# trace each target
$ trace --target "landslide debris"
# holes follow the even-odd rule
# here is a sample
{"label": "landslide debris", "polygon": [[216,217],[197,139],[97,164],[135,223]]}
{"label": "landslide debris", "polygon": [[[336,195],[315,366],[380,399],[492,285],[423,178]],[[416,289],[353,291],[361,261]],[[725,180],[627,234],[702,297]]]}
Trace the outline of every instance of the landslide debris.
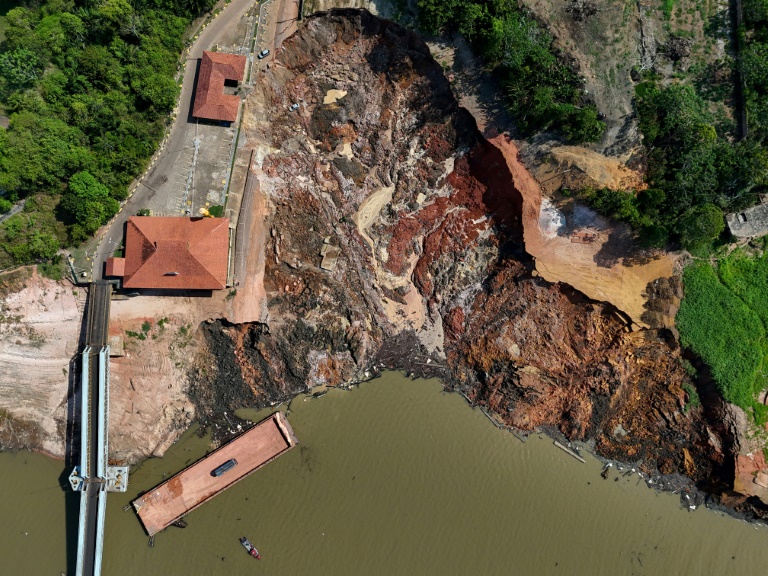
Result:
{"label": "landslide debris", "polygon": [[670,334],[662,330],[628,331],[612,306],[590,300],[566,285],[549,283],[532,274],[530,264],[509,261],[486,282],[486,291],[478,295],[459,335],[448,345],[450,365],[454,366],[457,385],[473,401],[499,414],[506,424],[525,430],[553,425],[570,440],[594,440],[599,455],[622,462],[637,463],[646,473],[685,474],[697,483],[708,483],[727,457],[722,446],[709,437],[728,437],[724,431],[713,432],[702,411],[686,411],[684,384],[688,381],[679,352],[669,349]]}
{"label": "landslide debris", "polygon": [[[259,72],[245,106],[243,133],[256,161],[251,168],[266,199],[264,288],[267,296],[266,322],[249,324],[204,324],[211,370],[197,371],[194,399],[201,415],[240,406],[269,406],[312,387],[339,385],[367,377],[382,365],[443,376],[445,383],[497,413],[505,423],[526,430],[550,425],[569,438],[594,441],[597,452],[607,458],[640,463],[644,469],[669,475],[686,474],[700,486],[716,490],[733,441],[730,432],[718,424],[717,407],[689,408],[683,384],[689,382],[673,337],[667,329],[631,332],[624,317],[612,305],[593,301],[565,284],[547,282],[539,276],[523,245],[524,196],[518,188],[522,168],[517,157],[483,138],[470,114],[459,107],[444,73],[417,34],[358,10],[334,10],[312,16],[277,52],[269,69]],[[659,294],[673,289],[659,285]]]}

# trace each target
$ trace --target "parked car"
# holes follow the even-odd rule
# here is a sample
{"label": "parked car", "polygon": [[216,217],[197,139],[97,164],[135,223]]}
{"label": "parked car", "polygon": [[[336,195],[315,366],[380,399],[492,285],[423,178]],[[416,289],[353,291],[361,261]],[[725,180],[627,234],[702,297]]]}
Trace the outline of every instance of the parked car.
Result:
{"label": "parked car", "polygon": [[270,50],[268,49],[264,49],[256,55],[258,59],[262,59],[264,58],[270,54]]}
{"label": "parked car", "polygon": [[298,103],[294,103],[290,106],[290,110],[294,111],[298,109],[299,108],[299,104]]}
{"label": "parked car", "polygon": [[219,477],[231,469],[238,464],[237,459],[230,459],[219,466],[212,471],[211,475],[215,477]]}

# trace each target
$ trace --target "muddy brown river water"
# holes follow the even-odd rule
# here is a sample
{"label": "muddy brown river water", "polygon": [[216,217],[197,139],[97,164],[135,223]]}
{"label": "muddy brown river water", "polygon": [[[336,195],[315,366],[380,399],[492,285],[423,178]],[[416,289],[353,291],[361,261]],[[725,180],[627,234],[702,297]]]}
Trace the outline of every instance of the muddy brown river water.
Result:
{"label": "muddy brown river water", "polygon": [[[551,440],[534,436],[524,443],[495,427],[480,411],[471,409],[459,395],[443,393],[439,381],[411,381],[398,374],[389,374],[349,391],[336,390],[318,399],[299,397],[291,404],[289,418],[301,445],[187,516],[188,528],[170,528],[157,536],[152,549],[135,513],[121,509],[133,498],[204,454],[209,444],[192,430],[173,446],[165,458],[147,461],[132,473],[128,493],[109,495],[103,573],[107,575],[231,575],[240,574],[305,575],[634,575],[721,575],[758,572],[768,564],[768,530],[702,508],[693,512],[680,509],[678,496],[651,491],[635,476],[602,480],[599,462],[589,457],[584,465],[553,446]],[[33,453],[0,454],[0,574],[41,575],[75,574],[70,551],[75,545],[77,500],[60,488],[67,476],[61,463]],[[259,562],[248,557],[238,542],[239,536],[249,536],[263,555]],[[247,413],[254,420],[270,413]]]}

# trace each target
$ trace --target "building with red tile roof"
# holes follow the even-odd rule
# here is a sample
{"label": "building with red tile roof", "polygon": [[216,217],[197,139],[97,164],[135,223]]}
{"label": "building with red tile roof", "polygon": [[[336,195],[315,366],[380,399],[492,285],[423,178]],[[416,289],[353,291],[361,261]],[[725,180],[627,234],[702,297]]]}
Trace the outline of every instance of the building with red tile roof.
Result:
{"label": "building with red tile roof", "polygon": [[192,115],[198,118],[231,122],[236,120],[240,103],[239,96],[224,93],[225,80],[241,82],[244,76],[244,71],[247,59],[243,56],[216,52],[204,51],[201,61]]}
{"label": "building with red tile roof", "polygon": [[125,258],[108,258],[106,265],[106,276],[111,277],[120,277],[124,276],[125,272]]}
{"label": "building with red tile roof", "polygon": [[122,276],[124,288],[215,290],[226,288],[229,251],[229,218],[141,217],[133,216],[126,223],[125,258],[111,258],[107,260],[106,271],[108,276]]}

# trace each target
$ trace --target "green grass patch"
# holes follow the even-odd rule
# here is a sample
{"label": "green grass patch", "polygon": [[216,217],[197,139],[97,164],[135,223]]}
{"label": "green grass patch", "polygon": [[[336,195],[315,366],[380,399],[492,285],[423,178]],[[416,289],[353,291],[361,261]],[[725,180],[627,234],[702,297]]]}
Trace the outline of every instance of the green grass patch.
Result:
{"label": "green grass patch", "polygon": [[682,386],[687,396],[687,400],[684,408],[684,412],[687,413],[691,409],[695,409],[701,406],[700,398],[696,389],[693,385],[685,382]]}
{"label": "green grass patch", "polygon": [[[768,300],[768,284],[754,277],[749,264],[743,262],[745,255],[737,252],[724,260],[717,271],[707,262],[698,262],[685,269],[684,276],[685,296],[677,316],[677,322],[682,344],[700,356],[709,367],[723,397],[753,414],[757,421],[760,417],[754,395],[766,385],[766,368],[768,364],[768,345],[766,341],[765,304]],[[765,265],[764,257],[753,262],[757,267]]]}
{"label": "green grass patch", "polygon": [[737,250],[721,262],[718,270],[718,274],[722,282],[749,307],[757,313],[764,326],[768,327],[768,252],[757,258],[750,257],[741,250]]}
{"label": "green grass patch", "polygon": [[669,20],[671,17],[677,0],[662,0],[662,4],[661,8],[663,12],[666,19]]}
{"label": "green grass patch", "polygon": [[56,281],[61,281],[66,274],[64,260],[58,255],[50,261],[39,264],[37,268],[39,273],[44,277]]}

